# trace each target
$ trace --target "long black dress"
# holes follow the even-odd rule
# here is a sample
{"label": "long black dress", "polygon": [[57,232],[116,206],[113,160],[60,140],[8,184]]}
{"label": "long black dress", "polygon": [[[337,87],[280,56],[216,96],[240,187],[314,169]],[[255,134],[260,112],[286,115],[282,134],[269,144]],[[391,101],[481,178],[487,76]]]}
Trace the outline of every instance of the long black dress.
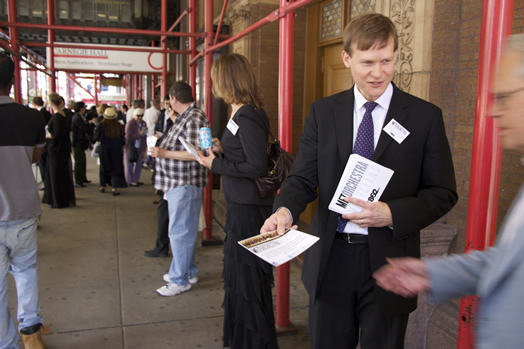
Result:
{"label": "long black dress", "polygon": [[121,124],[121,136],[114,138],[107,138],[104,131],[104,122],[100,122],[97,126],[93,139],[95,141],[99,140],[101,144],[100,159],[100,168],[99,172],[100,182],[100,186],[105,187],[106,185],[110,185],[114,188],[125,188],[127,185],[124,175],[123,156],[123,147],[125,140],[123,127]]}
{"label": "long black dress", "polygon": [[46,174],[45,177],[45,190],[42,202],[48,204],[53,208],[62,208],[76,205],[74,187],[72,173],[71,150],[70,128],[65,117],[59,113],[55,113],[52,117],[47,126],[48,130],[52,137],[48,142]]}
{"label": "long black dress", "polygon": [[278,349],[274,319],[272,295],[271,289],[273,285],[273,270],[272,266],[240,246],[237,241],[257,235],[265,220],[271,215],[273,198],[264,199],[260,198],[253,178],[267,173],[267,128],[264,121],[265,113],[257,111],[253,106],[244,105],[236,113],[233,119],[240,127],[234,136],[227,128],[222,137],[222,146],[224,150],[224,159],[214,159],[211,170],[222,175],[223,190],[227,201],[226,220],[226,240],[224,250],[224,268],[223,273],[225,293],[223,307],[225,311],[223,341],[224,346],[239,349]]}

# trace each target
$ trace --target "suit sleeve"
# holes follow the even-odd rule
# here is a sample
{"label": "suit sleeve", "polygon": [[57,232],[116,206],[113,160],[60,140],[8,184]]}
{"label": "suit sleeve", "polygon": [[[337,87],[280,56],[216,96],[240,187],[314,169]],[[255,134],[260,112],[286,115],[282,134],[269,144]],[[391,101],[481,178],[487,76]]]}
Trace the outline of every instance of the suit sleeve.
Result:
{"label": "suit sleeve", "polygon": [[452,209],[458,199],[452,157],[446,134],[441,111],[438,109],[431,121],[431,125],[426,136],[420,166],[420,175],[416,195],[409,195],[386,201],[391,211],[393,222],[393,238],[398,239],[403,239],[421,230],[439,219]]}
{"label": "suit sleeve", "polygon": [[306,206],[317,198],[317,188],[319,184],[318,159],[319,147],[318,122],[317,115],[320,115],[315,107],[316,105],[312,104],[309,114],[306,119],[300,141],[299,151],[291,170],[288,176],[282,185],[281,189],[274,202],[273,209],[276,210],[281,207],[285,207],[290,210],[293,218],[293,224],[297,223],[301,213],[305,210]]}
{"label": "suit sleeve", "polygon": [[494,259],[499,251],[499,247],[493,247],[485,251],[474,251],[468,254],[454,255],[448,257],[431,259],[426,260],[428,268],[428,277],[430,281],[430,288],[429,294],[431,303],[437,303],[466,295],[476,295],[478,284],[481,276]]}
{"label": "suit sleeve", "polygon": [[212,171],[215,173],[232,177],[250,178],[264,176],[268,172],[267,149],[267,134],[265,128],[250,117],[244,115],[240,115],[235,119],[239,127],[238,131],[241,138],[242,145],[245,156],[244,161],[229,161],[225,159],[215,158],[212,165]]}

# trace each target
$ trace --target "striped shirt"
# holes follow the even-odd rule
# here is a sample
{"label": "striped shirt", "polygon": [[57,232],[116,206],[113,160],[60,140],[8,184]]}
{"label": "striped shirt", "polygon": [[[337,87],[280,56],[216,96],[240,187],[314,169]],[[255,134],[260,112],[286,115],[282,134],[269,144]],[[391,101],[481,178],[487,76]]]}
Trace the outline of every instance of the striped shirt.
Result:
{"label": "striped shirt", "polygon": [[[207,185],[209,170],[201,165],[196,161],[191,161],[163,158],[157,158],[155,164],[156,176],[155,174],[154,185],[155,189],[165,191],[173,189],[178,186],[185,185],[192,185],[203,189]],[[203,111],[196,107],[193,103],[183,114],[178,116],[173,124],[161,140],[159,147],[169,151],[186,151],[178,137],[181,136],[194,145],[198,144],[199,140],[199,132],[201,127],[210,127],[209,122]]]}

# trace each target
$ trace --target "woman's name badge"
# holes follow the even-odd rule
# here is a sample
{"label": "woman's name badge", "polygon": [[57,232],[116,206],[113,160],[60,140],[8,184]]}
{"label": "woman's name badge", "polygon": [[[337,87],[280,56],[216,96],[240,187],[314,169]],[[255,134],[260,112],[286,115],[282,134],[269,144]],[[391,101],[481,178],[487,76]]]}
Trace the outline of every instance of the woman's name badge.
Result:
{"label": "woman's name badge", "polygon": [[228,130],[234,135],[236,135],[237,131],[238,131],[239,127],[232,119],[230,119],[227,125]]}
{"label": "woman's name badge", "polygon": [[397,143],[401,144],[410,133],[409,131],[405,129],[402,125],[397,122],[396,120],[392,119],[383,129],[386,133],[392,137]]}

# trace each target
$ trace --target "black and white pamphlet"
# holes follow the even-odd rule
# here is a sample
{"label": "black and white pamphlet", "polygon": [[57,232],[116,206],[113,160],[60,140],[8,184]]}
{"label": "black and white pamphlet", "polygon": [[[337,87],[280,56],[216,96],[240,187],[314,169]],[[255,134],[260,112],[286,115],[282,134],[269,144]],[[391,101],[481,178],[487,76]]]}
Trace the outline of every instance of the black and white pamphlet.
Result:
{"label": "black and white pamphlet", "polygon": [[374,202],[378,201],[390,180],[394,172],[393,170],[378,164],[357,154],[351,154],[349,159],[334,195],[330,203],[328,208],[332,211],[342,214],[356,213],[362,211],[362,207],[349,203],[344,200],[347,196],[370,202]]}

